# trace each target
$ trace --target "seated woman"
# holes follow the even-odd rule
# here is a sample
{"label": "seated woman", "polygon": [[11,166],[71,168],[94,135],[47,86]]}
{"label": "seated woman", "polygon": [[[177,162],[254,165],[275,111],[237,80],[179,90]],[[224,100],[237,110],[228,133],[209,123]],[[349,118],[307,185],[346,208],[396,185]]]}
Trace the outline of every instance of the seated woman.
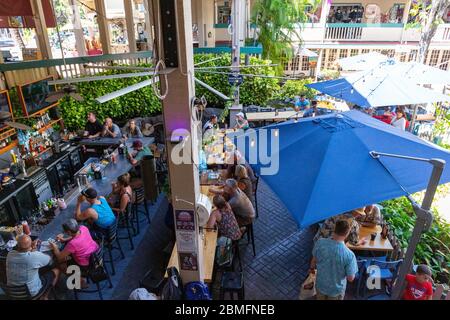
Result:
{"label": "seated woman", "polygon": [[125,212],[126,209],[132,198],[132,190],[130,186],[130,174],[126,173],[118,177],[117,182],[113,186],[113,192],[116,196],[113,203],[111,205],[113,211],[116,215]]}
{"label": "seated woman", "polygon": [[130,120],[129,123],[129,125],[124,131],[123,137],[126,138],[130,139],[131,138],[142,138],[143,136],[143,135],[140,129],[136,124],[135,120]]}
{"label": "seated woman", "polygon": [[[88,188],[81,193],[77,200],[75,219],[79,221],[86,221],[92,225],[95,237],[100,239],[102,236],[106,235],[107,229],[117,220],[112,210],[104,197],[100,196],[99,198],[97,195],[97,191],[92,188]],[[91,206],[82,212],[81,210],[81,205],[85,201]]]}
{"label": "seated woman", "polygon": [[371,204],[373,205],[367,205],[364,209],[365,215],[360,216],[357,220],[361,225],[369,227],[374,227],[377,225],[381,224],[381,215],[380,210],[378,206]]}
{"label": "seated woman", "polygon": [[241,238],[242,234],[237,221],[230,206],[222,196],[216,195],[213,199],[213,203],[216,208],[211,214],[209,219],[207,223],[207,228],[213,228],[217,225],[219,233],[219,236],[230,238],[232,240],[238,240]]}
{"label": "seated woman", "polygon": [[[62,226],[64,234],[59,234],[56,238],[56,240],[65,244],[65,248],[61,251],[56,243],[51,243],[53,253],[57,261],[60,265],[60,269],[65,272],[67,268],[67,264],[74,264],[74,263],[80,267],[82,274],[87,272],[89,265],[91,254],[97,251],[99,248],[98,244],[93,240],[87,227],[79,225],[75,219],[68,219]],[[70,257],[74,260],[71,262],[68,261]],[[82,278],[82,283],[85,283],[85,279]]]}
{"label": "seated woman", "polygon": [[253,190],[253,186],[252,182],[249,177],[246,167],[240,164],[236,166],[235,173],[236,180],[238,183],[239,188],[243,191],[252,203],[254,208],[255,206],[255,199]]}

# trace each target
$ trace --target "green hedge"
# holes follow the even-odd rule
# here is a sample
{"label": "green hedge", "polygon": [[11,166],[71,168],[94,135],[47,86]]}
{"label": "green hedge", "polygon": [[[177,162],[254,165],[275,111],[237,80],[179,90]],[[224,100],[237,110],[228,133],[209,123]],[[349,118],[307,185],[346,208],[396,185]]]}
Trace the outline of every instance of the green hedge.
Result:
{"label": "green hedge", "polygon": [[[161,112],[161,103],[154,94],[151,87],[146,87],[103,104],[96,103],[95,99],[103,95],[139,82],[144,80],[148,77],[118,79],[81,83],[77,85],[81,95],[85,98],[85,102],[78,102],[70,98],[65,98],[60,101],[61,110],[65,125],[70,130],[76,130],[85,127],[87,112],[94,111],[101,122],[107,117],[111,117],[116,121],[122,122],[134,117],[150,116]],[[270,99],[283,98],[304,94],[309,98],[313,97],[314,91],[303,86],[311,80],[289,80],[282,86],[277,78],[244,77],[244,81],[240,88],[240,100],[243,105],[265,105]],[[204,82],[230,97],[232,96],[232,89],[228,83],[228,75],[198,71],[195,75],[198,79]],[[202,64],[198,67],[231,66],[231,57],[228,53],[219,56],[211,54],[197,54],[193,56],[195,63],[213,59],[219,57],[219,59]],[[210,107],[224,107],[226,102],[206,89],[196,84],[196,96],[205,96]],[[275,74],[275,69],[271,67],[253,67],[240,70],[244,74],[254,74],[271,76]],[[269,64],[271,62],[254,57],[250,57],[250,64],[256,65]],[[109,70],[98,75],[107,75],[123,73],[130,71]],[[229,72],[229,69],[214,69],[209,71],[224,73]]]}
{"label": "green hedge", "polygon": [[[436,282],[449,284],[450,268],[450,224],[441,217],[434,208],[434,220],[430,230],[423,234],[415,252],[414,261],[415,264],[426,263],[432,270]],[[407,248],[409,241],[411,237],[415,222],[415,216],[411,205],[407,198],[404,197],[380,203],[383,207],[383,215],[401,244],[403,248]]]}

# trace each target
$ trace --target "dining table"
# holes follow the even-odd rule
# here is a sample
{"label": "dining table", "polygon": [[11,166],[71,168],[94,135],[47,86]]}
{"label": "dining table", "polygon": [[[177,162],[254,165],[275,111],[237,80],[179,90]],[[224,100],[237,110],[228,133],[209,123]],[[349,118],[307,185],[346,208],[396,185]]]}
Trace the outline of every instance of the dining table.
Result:
{"label": "dining table", "polygon": [[[394,249],[391,243],[388,238],[384,239],[382,238],[381,233],[382,229],[380,225],[365,226],[361,225],[359,231],[359,239],[367,239],[366,243],[361,245],[354,245],[347,243],[348,248],[354,251],[371,251],[384,252],[388,253],[393,251]],[[371,240],[371,234],[376,234],[375,240]]]}

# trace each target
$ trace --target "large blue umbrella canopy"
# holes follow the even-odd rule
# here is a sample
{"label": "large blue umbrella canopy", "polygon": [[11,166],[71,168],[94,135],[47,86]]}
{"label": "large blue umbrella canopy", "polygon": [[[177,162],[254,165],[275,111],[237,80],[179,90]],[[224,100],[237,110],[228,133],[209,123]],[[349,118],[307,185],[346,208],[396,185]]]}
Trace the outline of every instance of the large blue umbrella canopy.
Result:
{"label": "large blue umbrella canopy", "polygon": [[[249,142],[255,139],[255,135],[247,131],[245,148],[241,148],[250,164],[258,171],[266,166],[261,164],[260,158],[255,165],[250,154],[252,148],[267,148],[272,159],[279,157],[279,171],[275,174],[262,176],[263,180],[269,185],[284,203],[301,227],[305,227],[330,217],[356,208],[405,195],[426,189],[432,169],[430,163],[387,157],[373,158],[369,151],[397,154],[406,156],[426,158],[440,158],[450,163],[450,153],[446,150],[399,129],[384,123],[358,111],[349,111],[315,118],[310,118],[276,124],[260,129],[256,133],[257,141]],[[450,181],[450,166],[446,166],[440,182],[445,183]],[[275,145],[275,136],[279,136],[279,147]],[[262,130],[267,130],[267,138],[261,134]],[[264,154],[265,150],[259,153]]]}

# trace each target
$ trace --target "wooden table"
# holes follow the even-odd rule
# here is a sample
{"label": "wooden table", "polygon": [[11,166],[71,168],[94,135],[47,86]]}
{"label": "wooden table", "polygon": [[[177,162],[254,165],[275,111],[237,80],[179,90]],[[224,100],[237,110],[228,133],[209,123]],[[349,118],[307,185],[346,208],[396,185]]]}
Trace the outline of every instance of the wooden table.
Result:
{"label": "wooden table", "polygon": [[[203,251],[203,270],[204,282],[208,283],[212,282],[215,256],[216,247],[217,243],[217,231],[213,230],[204,230]],[[177,246],[176,243],[173,250],[168,264],[168,268],[173,266],[180,270],[178,259],[178,255]],[[167,278],[167,272],[165,276]]]}
{"label": "wooden table", "polygon": [[[360,226],[359,239],[368,238],[368,241],[363,245],[355,246],[347,243],[347,247],[352,250],[357,251],[365,250],[368,251],[374,251],[389,252],[393,251],[392,245],[388,239],[381,239],[381,230],[382,230],[381,226],[377,225],[378,226],[372,227]],[[378,233],[374,241],[369,240],[372,233]]]}
{"label": "wooden table", "polygon": [[303,111],[295,112],[297,111],[281,111],[277,113],[275,112],[256,112],[248,113],[247,112],[246,117],[248,121],[284,121],[289,119],[302,118],[303,116]]}

